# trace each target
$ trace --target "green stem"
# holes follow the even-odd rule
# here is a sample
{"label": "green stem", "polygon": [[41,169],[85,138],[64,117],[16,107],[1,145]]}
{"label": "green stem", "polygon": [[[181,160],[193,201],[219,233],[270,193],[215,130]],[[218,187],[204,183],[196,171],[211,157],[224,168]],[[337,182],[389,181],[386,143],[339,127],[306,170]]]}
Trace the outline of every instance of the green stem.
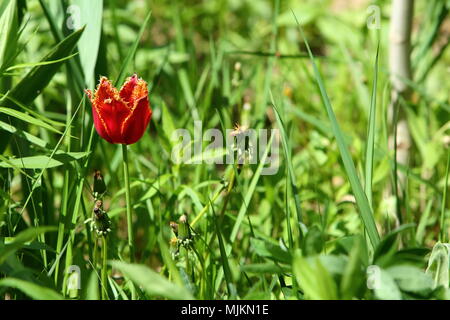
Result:
{"label": "green stem", "polygon": [[98,266],[97,265],[97,258],[98,244],[98,240],[96,236],[95,237],[94,247],[93,256],[93,265],[96,270]]}
{"label": "green stem", "polygon": [[447,161],[445,178],[443,194],[441,211],[440,220],[440,231],[439,238],[440,242],[446,242],[446,236],[445,215],[445,208],[446,204],[448,179],[449,175],[450,159],[450,149],[447,153]]}
{"label": "green stem", "polygon": [[130,191],[129,175],[128,162],[127,149],[127,145],[122,145],[123,165],[125,183],[126,191],[126,206],[127,218],[128,238],[128,242],[130,253],[130,262],[134,262],[134,239],[132,229],[133,231],[132,224],[132,219]]}
{"label": "green stem", "polygon": [[102,266],[101,273],[102,293],[102,300],[108,300],[107,287],[107,240],[105,235],[103,236],[102,237]]}

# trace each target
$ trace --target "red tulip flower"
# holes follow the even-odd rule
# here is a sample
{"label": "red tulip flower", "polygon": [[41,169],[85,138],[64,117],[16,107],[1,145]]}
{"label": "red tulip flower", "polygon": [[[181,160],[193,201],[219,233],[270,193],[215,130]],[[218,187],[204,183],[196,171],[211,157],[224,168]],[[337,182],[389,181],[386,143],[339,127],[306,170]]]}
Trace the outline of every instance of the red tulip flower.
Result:
{"label": "red tulip flower", "polygon": [[128,145],[137,142],[143,135],[149,123],[152,113],[149,103],[147,83],[135,74],[131,77],[127,78],[119,92],[106,77],[101,77],[98,85],[94,93],[90,90],[85,90],[92,104],[92,108],[94,123],[97,133],[104,139],[113,144],[123,144]]}

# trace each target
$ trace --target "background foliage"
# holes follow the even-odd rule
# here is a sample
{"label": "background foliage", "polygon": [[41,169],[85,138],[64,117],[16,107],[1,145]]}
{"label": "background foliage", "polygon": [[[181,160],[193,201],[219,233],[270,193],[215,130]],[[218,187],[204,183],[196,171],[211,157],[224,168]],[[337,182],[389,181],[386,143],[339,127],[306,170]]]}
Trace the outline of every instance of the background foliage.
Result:
{"label": "background foliage", "polygon": [[[395,150],[389,147],[389,137],[394,130],[387,120],[390,92],[387,57],[390,1],[287,0],[273,1],[226,0],[208,1],[91,1],[3,0],[0,4],[0,290],[2,299],[100,298],[101,288],[107,288],[108,299],[237,299],[449,299],[449,215],[447,189],[449,153],[449,50],[449,1],[416,1],[412,53],[415,80],[408,84],[413,91],[412,100],[403,106],[413,140],[408,167],[395,165]],[[135,72],[149,83],[153,115],[149,129],[140,141],[129,148],[136,257],[136,263],[130,264],[126,239],[125,196],[120,147],[99,139],[92,125],[91,107],[82,90],[95,87],[100,75],[106,75],[120,87],[125,77]],[[175,128],[185,128],[194,133],[194,120],[201,120],[203,128],[231,128],[237,123],[253,128],[280,128],[280,168],[276,175],[261,175],[257,165],[243,165],[238,174],[235,165],[175,164],[169,160],[175,142],[170,139]],[[100,249],[102,245],[85,221],[92,216],[93,201],[92,190],[94,169],[100,169],[108,187],[104,205],[112,222],[112,231],[108,236],[108,280],[100,281]],[[185,214],[192,228],[192,244],[175,252],[169,221],[176,221]],[[375,4],[381,9],[381,29],[367,29],[368,5]],[[80,267],[81,290],[68,290],[70,281],[77,281],[65,271],[74,264]],[[407,178],[395,193],[391,187],[400,171]],[[316,70],[308,54],[302,30],[315,57]],[[373,157],[366,156],[366,149],[373,146]],[[375,119],[374,126],[369,130],[370,119]]]}

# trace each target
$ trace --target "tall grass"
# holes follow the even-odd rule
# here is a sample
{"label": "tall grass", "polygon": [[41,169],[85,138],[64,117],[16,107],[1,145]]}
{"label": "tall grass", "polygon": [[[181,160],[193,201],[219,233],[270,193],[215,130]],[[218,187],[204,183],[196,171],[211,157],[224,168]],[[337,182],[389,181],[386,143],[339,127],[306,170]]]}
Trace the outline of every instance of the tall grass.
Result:
{"label": "tall grass", "polygon": [[[388,21],[383,20],[380,31],[366,29],[364,7],[344,10],[314,1],[277,1],[246,2],[206,1],[188,5],[183,2],[85,1],[29,1],[5,0],[0,5],[0,279],[0,298],[14,299],[449,299],[448,192],[449,160],[448,83],[443,82],[449,57],[438,35],[450,8],[437,0],[418,5],[413,63],[416,74],[413,81],[404,81],[413,90],[412,101],[399,103],[412,132],[413,143],[409,165],[397,164],[395,154],[389,149],[387,115],[389,80],[386,57]],[[100,75],[108,76],[119,88],[127,76],[136,73],[149,83],[152,121],[142,140],[128,147],[124,166],[121,146],[113,145],[100,138],[94,129],[90,103],[82,90],[95,87]],[[176,128],[184,128],[194,137],[197,119],[205,130],[218,128],[224,135],[237,124],[244,128],[277,129],[279,133],[271,135],[256,164],[196,164],[199,156],[193,154],[186,164],[172,162],[172,153],[178,142],[171,139]],[[101,238],[90,228],[94,205],[93,182],[94,171],[100,169],[107,187],[103,206],[112,222],[110,234]],[[274,175],[263,175],[264,161],[279,153],[280,168]],[[399,172],[407,177],[405,185],[400,185],[396,197],[384,193]],[[205,149],[211,141],[192,141],[184,150],[201,148],[201,158],[213,158]],[[81,271],[69,274],[76,266]]]}

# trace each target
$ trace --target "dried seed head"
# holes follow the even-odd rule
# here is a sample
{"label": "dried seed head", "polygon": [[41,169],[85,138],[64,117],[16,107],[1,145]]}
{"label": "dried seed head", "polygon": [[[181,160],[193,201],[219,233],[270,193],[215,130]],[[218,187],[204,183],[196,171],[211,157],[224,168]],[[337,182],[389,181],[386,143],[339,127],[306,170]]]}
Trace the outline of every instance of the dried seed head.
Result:
{"label": "dried seed head", "polygon": [[104,194],[106,191],[106,186],[102,175],[100,171],[99,170],[95,170],[94,175],[94,185],[93,190],[95,194],[100,195]]}
{"label": "dried seed head", "polygon": [[242,126],[237,123],[236,123],[233,129],[235,129],[229,134],[232,136],[239,136],[241,134],[245,133],[248,128],[246,126]]}
{"label": "dried seed head", "polygon": [[183,241],[184,240],[190,238],[190,229],[187,221],[187,217],[186,215],[182,215],[179,219],[178,231],[177,238]]}
{"label": "dried seed head", "polygon": [[95,203],[93,210],[97,218],[102,215],[102,206],[103,204],[101,200],[97,200]]}
{"label": "dried seed head", "polygon": [[178,224],[176,222],[172,221],[169,224],[172,229],[172,230],[175,234],[176,236],[178,233]]}
{"label": "dried seed head", "polygon": [[186,215],[182,215],[179,219],[179,222],[184,224],[187,223],[187,216]]}
{"label": "dried seed head", "polygon": [[94,207],[94,211],[97,211],[102,208],[103,204],[102,200],[97,200],[95,203]]}

